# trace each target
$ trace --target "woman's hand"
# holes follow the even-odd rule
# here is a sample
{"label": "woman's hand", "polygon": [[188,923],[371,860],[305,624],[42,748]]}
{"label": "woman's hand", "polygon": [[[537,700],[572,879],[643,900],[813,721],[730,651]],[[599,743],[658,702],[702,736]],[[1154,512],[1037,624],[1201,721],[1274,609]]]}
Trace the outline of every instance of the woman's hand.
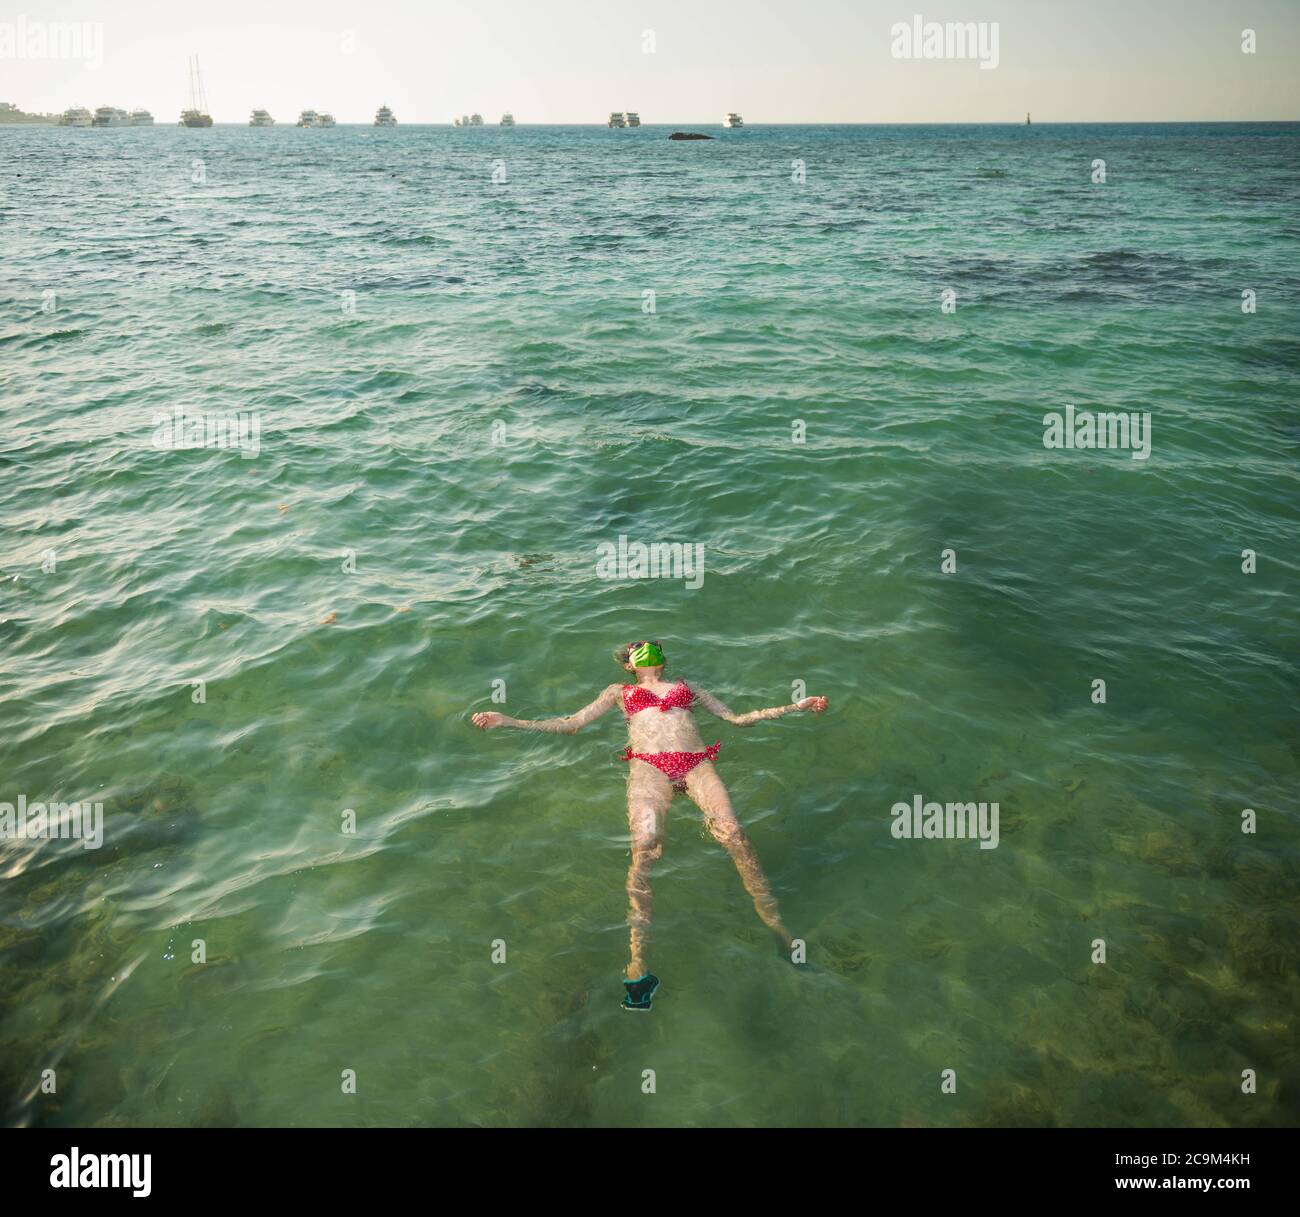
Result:
{"label": "woman's hand", "polygon": [[481,729],[488,730],[505,725],[505,716],[496,712],[477,712],[472,717],[473,724]]}
{"label": "woman's hand", "polygon": [[796,704],[798,710],[816,713],[824,712],[827,708],[828,704],[827,698],[823,696],[811,696],[803,699]]}

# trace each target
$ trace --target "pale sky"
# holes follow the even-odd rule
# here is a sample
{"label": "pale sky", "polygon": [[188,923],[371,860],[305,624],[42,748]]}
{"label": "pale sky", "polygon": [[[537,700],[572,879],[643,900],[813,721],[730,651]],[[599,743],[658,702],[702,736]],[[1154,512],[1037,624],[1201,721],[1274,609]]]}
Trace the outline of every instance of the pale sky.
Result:
{"label": "pale sky", "polygon": [[[340,122],[369,122],[380,103],[392,106],[400,122],[445,122],[476,110],[491,124],[509,109],[520,123],[603,122],[610,110],[637,109],[645,123],[717,123],[728,109],[740,111],[751,126],[771,122],[1019,122],[1031,110],[1036,121],[1300,120],[1300,0],[964,0],[936,3],[851,0],[238,0],[0,0],[0,57],[6,23],[95,22],[103,26],[103,64],[97,69],[75,61],[0,58],[0,99],[33,111],[61,111],[72,105],[148,106],[160,122],[175,122],[187,99],[187,56],[198,53],[214,120],[243,123],[254,106],[269,109],[279,122],[292,122],[304,107],[331,111]],[[998,22],[998,67],[987,71],[975,60],[902,60],[891,57],[892,25],[923,20]],[[1241,31],[1256,30],[1258,53],[1242,54]]]}

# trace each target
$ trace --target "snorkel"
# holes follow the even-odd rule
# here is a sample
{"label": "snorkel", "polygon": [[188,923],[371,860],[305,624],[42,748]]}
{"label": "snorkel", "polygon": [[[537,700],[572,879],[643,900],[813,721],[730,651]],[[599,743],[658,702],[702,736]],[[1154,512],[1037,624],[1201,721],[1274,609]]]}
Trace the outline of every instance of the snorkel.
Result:
{"label": "snorkel", "polygon": [[635,668],[645,668],[660,667],[665,664],[665,658],[658,642],[643,641],[632,645],[629,651],[628,661]]}

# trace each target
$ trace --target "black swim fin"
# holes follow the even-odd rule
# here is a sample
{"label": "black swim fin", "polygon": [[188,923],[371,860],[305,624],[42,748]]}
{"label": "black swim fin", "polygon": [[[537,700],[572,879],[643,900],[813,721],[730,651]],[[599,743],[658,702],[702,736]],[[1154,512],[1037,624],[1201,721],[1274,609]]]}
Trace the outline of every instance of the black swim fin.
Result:
{"label": "black swim fin", "polygon": [[627,991],[621,1003],[623,1009],[648,1012],[652,1009],[652,1000],[660,984],[659,978],[649,972],[636,980],[623,980]]}

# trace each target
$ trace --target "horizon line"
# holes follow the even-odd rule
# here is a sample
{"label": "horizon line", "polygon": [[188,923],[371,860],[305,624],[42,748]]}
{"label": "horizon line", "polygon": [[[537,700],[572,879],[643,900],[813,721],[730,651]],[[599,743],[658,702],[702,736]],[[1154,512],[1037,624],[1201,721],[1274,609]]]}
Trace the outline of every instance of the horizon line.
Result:
{"label": "horizon line", "polygon": [[[1145,118],[1103,119],[1034,120],[1030,123],[1015,119],[963,120],[779,120],[756,122],[746,121],[741,128],[720,128],[741,131],[758,127],[801,126],[955,126],[1009,126],[1136,125],[1242,125],[1251,124],[1300,125],[1299,118],[1280,118],[1149,119]],[[498,122],[488,122],[468,127],[444,120],[409,120],[396,125],[412,127],[444,127],[461,130],[498,129],[503,125]],[[512,127],[579,127],[606,128],[607,122],[589,120],[575,121],[523,122],[516,120]],[[699,120],[678,119],[640,123],[640,129],[684,125],[720,126],[717,119]],[[373,126],[373,119],[336,120],[335,126]],[[247,120],[220,120],[213,118],[212,126],[247,126]],[[0,127],[58,125],[45,122],[20,122],[0,122]],[[178,120],[155,120],[153,126],[183,126]],[[61,113],[48,112],[33,116],[41,118],[59,118]],[[296,120],[275,121],[277,126],[294,126]]]}

